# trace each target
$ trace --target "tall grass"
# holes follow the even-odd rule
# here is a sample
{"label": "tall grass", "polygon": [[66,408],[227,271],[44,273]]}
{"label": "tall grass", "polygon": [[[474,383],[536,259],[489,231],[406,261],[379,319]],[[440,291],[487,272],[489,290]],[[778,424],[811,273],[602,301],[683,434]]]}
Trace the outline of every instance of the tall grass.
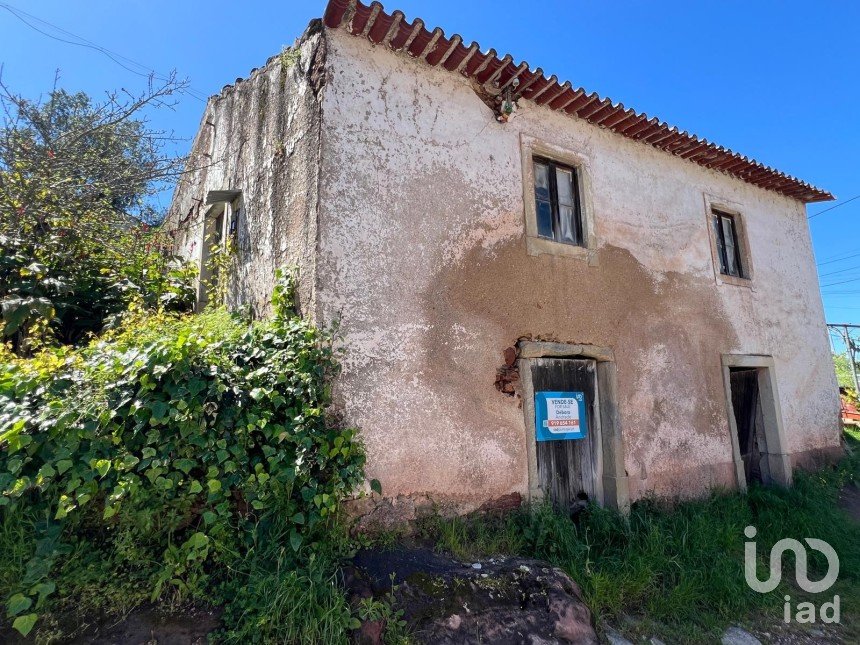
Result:
{"label": "tall grass", "polygon": [[19,509],[12,511],[3,509],[0,513],[0,590],[12,589],[24,575],[26,571],[26,566],[32,554],[35,531],[32,517]]}
{"label": "tall grass", "polygon": [[284,563],[273,568],[257,567],[250,572],[246,582],[238,591],[242,595],[228,603],[223,622],[226,627],[217,640],[230,643],[346,643],[351,621],[351,611],[344,593],[339,584],[334,563],[318,558],[305,567],[296,569]]}
{"label": "tall grass", "polygon": [[[836,549],[841,561],[840,577],[835,592],[843,592],[843,608],[860,603],[860,525],[850,519],[836,504],[841,487],[860,478],[860,442],[849,437],[849,454],[838,467],[813,474],[798,472],[792,489],[753,487],[748,494],[717,493],[705,500],[684,502],[670,506],[653,501],[635,503],[628,517],[593,506],[574,521],[545,505],[525,509],[505,517],[433,518],[424,525],[425,532],[440,548],[464,559],[504,553],[544,559],[568,572],[580,585],[587,603],[594,614],[609,619],[624,614],[644,616],[665,624],[694,626],[700,635],[755,612],[780,615],[784,593],[798,594],[785,578],[782,587],[769,594],[754,593],[745,582],[743,570],[744,528],[751,524],[758,529],[759,558],[763,563],[777,539],[814,537],[827,541]],[[816,552],[810,557],[811,577],[823,575],[827,562]],[[793,571],[793,562],[786,562],[787,571]]]}
{"label": "tall grass", "polygon": [[224,629],[216,635],[215,641],[229,643],[347,643],[350,629],[356,626],[340,577],[339,566],[352,552],[352,545],[345,525],[333,521],[319,527],[319,534],[312,547],[307,547],[297,556],[289,546],[289,537],[293,524],[288,513],[270,512],[262,517],[253,533],[254,539],[249,543],[241,566],[230,571],[225,582],[218,591],[218,601],[224,608],[222,619]]}

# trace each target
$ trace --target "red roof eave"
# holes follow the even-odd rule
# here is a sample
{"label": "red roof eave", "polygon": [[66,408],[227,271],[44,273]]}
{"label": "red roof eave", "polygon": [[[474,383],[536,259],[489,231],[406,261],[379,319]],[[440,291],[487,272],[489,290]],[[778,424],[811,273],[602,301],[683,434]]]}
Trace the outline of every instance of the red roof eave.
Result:
{"label": "red roof eave", "polygon": [[630,138],[765,189],[774,191],[805,203],[834,200],[831,193],[687,132],[683,132],[658,119],[649,117],[579,88],[573,88],[569,82],[561,82],[554,76],[546,78],[540,68],[533,71],[526,62],[515,63],[510,55],[499,57],[493,49],[483,53],[478,44],[473,42],[468,47],[458,33],[448,38],[440,28],[428,30],[421,18],[408,22],[402,12],[386,13],[381,3],[375,1],[366,6],[359,0],[329,0],[323,16],[323,23],[330,29],[344,29],[353,35],[366,38],[374,44],[386,46],[395,51],[403,51],[433,67],[441,66],[450,71],[455,71],[480,84],[492,82],[504,89],[516,76],[519,80],[518,95],[550,109],[571,115]]}

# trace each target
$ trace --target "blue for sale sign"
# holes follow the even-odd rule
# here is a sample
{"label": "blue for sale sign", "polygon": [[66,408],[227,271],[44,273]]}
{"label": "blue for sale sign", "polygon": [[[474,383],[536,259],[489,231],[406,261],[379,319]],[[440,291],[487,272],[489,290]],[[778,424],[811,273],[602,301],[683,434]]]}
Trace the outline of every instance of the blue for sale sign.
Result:
{"label": "blue for sale sign", "polygon": [[563,392],[537,391],[535,395],[535,411],[536,441],[544,441],[581,439],[587,436],[587,423],[585,397],[583,392]]}

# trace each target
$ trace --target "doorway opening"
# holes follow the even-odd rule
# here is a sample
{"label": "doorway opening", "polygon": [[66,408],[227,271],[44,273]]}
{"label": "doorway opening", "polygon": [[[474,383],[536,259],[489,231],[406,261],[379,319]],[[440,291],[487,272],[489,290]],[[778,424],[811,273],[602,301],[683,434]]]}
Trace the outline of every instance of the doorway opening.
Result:
{"label": "doorway opening", "polygon": [[762,408],[760,401],[758,382],[760,368],[730,368],[731,395],[740,457],[744,471],[745,481],[748,486],[753,482],[764,483],[761,440],[764,436]]}
{"label": "doorway opening", "polygon": [[791,484],[791,468],[789,456],[786,452],[779,399],[776,382],[774,361],[770,356],[724,355],[722,359],[729,421],[729,428],[737,485],[743,491],[754,482],[766,485],[775,484],[786,486]]}

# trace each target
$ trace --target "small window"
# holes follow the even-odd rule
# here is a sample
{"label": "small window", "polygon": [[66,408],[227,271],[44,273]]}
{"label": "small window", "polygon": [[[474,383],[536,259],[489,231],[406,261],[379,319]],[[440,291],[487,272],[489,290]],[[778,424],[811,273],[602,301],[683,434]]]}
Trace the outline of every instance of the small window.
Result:
{"label": "small window", "polygon": [[214,220],[208,240],[211,248],[220,250],[223,246],[225,211],[223,208],[214,218]]}
{"label": "small window", "polygon": [[544,158],[533,158],[535,205],[538,236],[571,245],[584,246],[584,236],[579,191],[579,180],[576,168],[563,165]]}
{"label": "small window", "polygon": [[746,277],[741,257],[742,256],[739,241],[737,224],[735,216],[717,211],[713,211],[713,219],[721,274],[742,278]]}
{"label": "small window", "polygon": [[221,264],[216,258],[224,252],[226,247],[225,236],[225,230],[229,215],[229,203],[220,203],[215,205],[205,214],[202,233],[202,242],[199,271],[198,302],[198,307],[201,308],[205,306],[211,294],[219,293],[220,288],[219,282],[221,277],[219,273]]}

